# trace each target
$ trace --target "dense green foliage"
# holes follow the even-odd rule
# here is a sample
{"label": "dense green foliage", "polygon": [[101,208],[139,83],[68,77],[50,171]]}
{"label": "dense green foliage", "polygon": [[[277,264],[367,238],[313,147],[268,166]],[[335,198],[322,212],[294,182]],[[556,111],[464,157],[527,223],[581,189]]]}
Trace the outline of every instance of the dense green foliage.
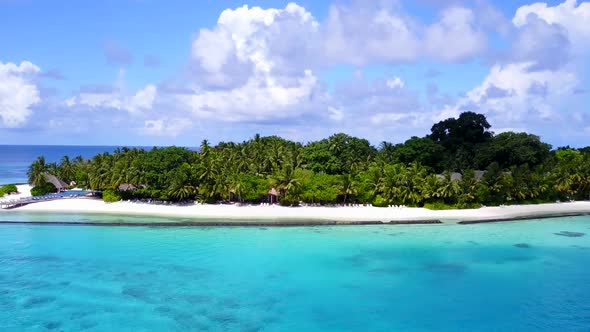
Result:
{"label": "dense green foliage", "polygon": [[34,196],[40,196],[48,194],[57,192],[57,190],[55,186],[51,183],[47,182],[44,182],[39,185],[36,186],[31,189],[31,195]]}
{"label": "dense green foliage", "polygon": [[0,197],[4,196],[4,195],[18,192],[16,185],[12,184],[6,184],[8,185],[1,186],[0,189]]}
{"label": "dense green foliage", "polygon": [[484,205],[545,202],[559,200],[588,199],[590,195],[590,149],[561,148],[554,151],[536,135],[508,132],[494,135],[484,115],[467,112],[458,117],[445,120],[433,125],[431,133],[424,137],[413,137],[401,144],[381,143],[377,149],[366,140],[340,133],[319,141],[303,144],[289,141],[276,136],[264,137],[257,135],[252,139],[241,143],[223,142],[213,146],[203,140],[198,152],[179,147],[155,148],[149,150],[122,148],[112,154],[102,153],[89,160],[78,157],[72,160],[65,156],[59,164],[47,163],[41,157],[30,166],[29,181],[35,184],[44,172],[55,174],[66,182],[75,181],[79,187],[104,191],[109,200],[143,198],[177,201],[226,202],[230,201],[256,203],[269,201],[269,189],[275,188],[283,205],[313,204],[356,204],[425,206],[433,209],[478,207]]}
{"label": "dense green foliage", "polygon": [[102,195],[103,201],[108,202],[116,202],[121,200],[121,197],[115,190],[109,189],[102,191]]}

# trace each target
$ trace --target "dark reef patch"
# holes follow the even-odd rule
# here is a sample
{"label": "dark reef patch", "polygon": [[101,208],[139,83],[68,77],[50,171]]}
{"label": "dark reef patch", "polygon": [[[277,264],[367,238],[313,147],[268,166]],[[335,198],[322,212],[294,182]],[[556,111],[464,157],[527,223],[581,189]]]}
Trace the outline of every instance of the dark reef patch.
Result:
{"label": "dark reef patch", "polygon": [[62,324],[61,322],[51,321],[50,322],[46,322],[42,325],[48,330],[54,330],[59,328],[63,325]]}
{"label": "dark reef patch", "polygon": [[396,232],[394,233],[390,233],[386,235],[394,237],[396,236],[399,236],[405,234],[405,232]]}
{"label": "dark reef patch", "polygon": [[29,309],[45,305],[52,303],[56,301],[56,297],[52,296],[35,296],[28,298],[23,304],[23,308],[28,309]]}
{"label": "dark reef patch", "polygon": [[570,237],[580,237],[585,236],[585,233],[580,232],[562,231],[561,232],[555,233],[554,234],[559,236]]}
{"label": "dark reef patch", "polygon": [[531,248],[531,246],[529,244],[525,243],[518,243],[513,245],[515,246],[513,247],[522,248]]}
{"label": "dark reef patch", "polygon": [[133,286],[124,286],[121,292],[122,295],[134,298],[138,300],[144,301],[148,302],[150,298],[147,289]]}

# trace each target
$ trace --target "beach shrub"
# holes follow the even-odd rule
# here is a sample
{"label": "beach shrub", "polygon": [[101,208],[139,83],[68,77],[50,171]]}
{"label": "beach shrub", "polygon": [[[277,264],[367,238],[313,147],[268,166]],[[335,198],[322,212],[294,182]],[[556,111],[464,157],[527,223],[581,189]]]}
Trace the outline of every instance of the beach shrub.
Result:
{"label": "beach shrub", "polygon": [[373,206],[378,207],[387,207],[389,202],[380,195],[379,195],[377,196],[376,196],[372,203]]}
{"label": "beach shrub", "polygon": [[473,202],[468,203],[464,202],[462,203],[458,203],[457,206],[458,209],[478,209],[482,207],[483,206],[479,203]]}
{"label": "beach shrub", "polygon": [[289,195],[284,195],[279,198],[279,202],[281,206],[299,206],[299,200]]}
{"label": "beach shrub", "polygon": [[109,189],[102,192],[103,201],[106,202],[116,202],[121,200],[121,195],[117,192],[113,190]]}
{"label": "beach shrub", "polygon": [[448,204],[443,201],[436,201],[434,202],[424,203],[424,208],[432,210],[451,210],[456,209],[458,208],[456,204]]}
{"label": "beach shrub", "polygon": [[10,184],[3,186],[0,190],[5,194],[9,194],[18,192],[18,190],[15,184]]}
{"label": "beach shrub", "polygon": [[52,184],[47,182],[43,183],[43,184],[36,186],[31,189],[31,195],[34,196],[40,196],[48,194],[57,192],[57,191],[56,187]]}
{"label": "beach shrub", "polygon": [[16,185],[12,184],[8,184],[1,187],[0,188],[0,197],[4,196],[4,195],[18,192]]}

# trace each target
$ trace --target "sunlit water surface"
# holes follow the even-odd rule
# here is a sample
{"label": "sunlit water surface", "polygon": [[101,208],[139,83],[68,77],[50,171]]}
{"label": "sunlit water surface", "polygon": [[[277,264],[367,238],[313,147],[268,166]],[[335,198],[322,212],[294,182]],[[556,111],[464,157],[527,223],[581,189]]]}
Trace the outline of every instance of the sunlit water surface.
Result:
{"label": "sunlit water surface", "polygon": [[0,225],[0,331],[377,331],[537,331],[542,330],[587,331],[590,324],[590,234],[590,217],[565,218],[477,225],[363,226],[271,228],[213,227],[193,228]]}

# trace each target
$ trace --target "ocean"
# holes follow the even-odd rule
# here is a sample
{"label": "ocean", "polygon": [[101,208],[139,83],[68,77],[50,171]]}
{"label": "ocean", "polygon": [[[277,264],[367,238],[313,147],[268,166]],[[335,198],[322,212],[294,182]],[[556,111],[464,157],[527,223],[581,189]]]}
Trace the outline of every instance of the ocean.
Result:
{"label": "ocean", "polygon": [[[66,146],[44,145],[0,145],[0,184],[18,184],[27,182],[27,171],[31,163],[40,156],[44,156],[47,162],[59,162],[62,157],[66,155],[73,159],[77,156],[81,156],[85,158],[90,158],[100,153],[108,152],[111,153],[116,150],[119,146]],[[143,147],[146,149],[151,149],[151,147]]]}
{"label": "ocean", "polygon": [[97,154],[105,152],[112,152],[118,147],[110,146],[60,146],[38,145],[0,145],[0,184],[18,184],[27,182],[27,171],[31,163],[40,156],[44,156],[47,162],[59,162],[62,157],[66,155],[73,158],[79,155],[85,158],[90,158]]}
{"label": "ocean", "polygon": [[[473,225],[349,226],[289,227],[136,227],[0,224],[0,331],[382,331],[588,331],[590,323],[590,216]],[[1,220],[47,220],[46,214],[0,213]],[[93,220],[93,215],[54,215],[50,220]]]}

